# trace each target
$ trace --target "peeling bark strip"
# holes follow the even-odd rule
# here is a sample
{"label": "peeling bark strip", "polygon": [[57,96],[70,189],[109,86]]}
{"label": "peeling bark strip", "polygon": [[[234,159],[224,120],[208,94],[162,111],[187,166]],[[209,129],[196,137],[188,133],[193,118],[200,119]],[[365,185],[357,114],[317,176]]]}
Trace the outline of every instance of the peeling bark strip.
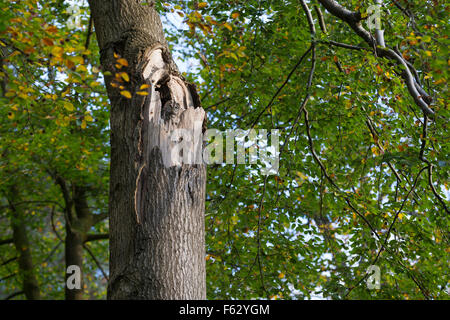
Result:
{"label": "peeling bark strip", "polygon": [[132,99],[124,99],[115,88],[110,86],[111,77],[105,78],[111,105],[111,165],[109,210],[110,214],[110,279],[108,290],[108,299],[202,299],[206,297],[204,226],[206,167],[200,162],[184,163],[185,150],[196,150],[200,147],[192,141],[183,141],[184,149],[180,150],[181,141],[177,138],[176,131],[182,129],[191,132],[201,130],[206,118],[194,86],[186,82],[180,74],[169,52],[159,17],[152,4],[145,4],[141,1],[111,0],[89,0],[101,54],[101,62],[105,71],[116,72],[114,53],[126,59],[129,65],[126,71],[130,77],[127,90],[133,93],[143,84],[149,84],[148,95],[144,96],[133,95]]}

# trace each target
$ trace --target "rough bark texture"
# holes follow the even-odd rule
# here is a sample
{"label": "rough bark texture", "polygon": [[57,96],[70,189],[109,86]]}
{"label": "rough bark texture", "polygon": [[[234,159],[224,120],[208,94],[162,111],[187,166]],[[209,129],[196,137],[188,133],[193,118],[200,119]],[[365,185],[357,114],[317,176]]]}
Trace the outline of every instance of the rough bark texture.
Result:
{"label": "rough bark texture", "polygon": [[[201,106],[194,86],[186,83],[178,71],[170,55],[159,17],[151,1],[101,0],[89,0],[101,53],[101,62],[104,70],[112,73],[125,72],[130,76],[130,81],[123,84],[133,95],[131,100],[120,95],[119,90],[111,86],[112,76],[105,78],[111,103],[111,166],[109,211],[110,215],[110,279],[108,290],[108,299],[204,299],[206,295],[204,234],[204,217],[206,169],[204,164],[180,164],[176,157],[172,156],[177,144],[169,139],[175,129],[182,128],[192,130],[205,121],[205,114]],[[114,53],[127,60],[129,67],[116,70]],[[142,84],[148,84],[148,95],[142,96],[134,94]]]}

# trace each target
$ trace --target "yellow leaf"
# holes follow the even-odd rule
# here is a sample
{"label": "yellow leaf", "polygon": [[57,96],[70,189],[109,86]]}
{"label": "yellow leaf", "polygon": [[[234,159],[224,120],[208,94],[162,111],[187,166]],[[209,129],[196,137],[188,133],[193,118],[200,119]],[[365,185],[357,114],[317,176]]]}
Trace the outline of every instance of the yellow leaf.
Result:
{"label": "yellow leaf", "polygon": [[56,47],[58,46],[54,47],[53,48],[51,51],[52,55],[56,57],[61,57],[64,51],[65,50],[61,47]]}
{"label": "yellow leaf", "polygon": [[140,90],[143,90],[148,88],[151,86],[148,84],[144,84],[140,86]]}
{"label": "yellow leaf", "polygon": [[93,121],[93,117],[91,115],[87,115],[86,117],[85,115],[85,120],[88,122],[92,122]]}
{"label": "yellow leaf", "polygon": [[285,278],[285,274],[284,273],[280,273],[278,277],[280,279],[281,279]]}
{"label": "yellow leaf", "polygon": [[5,94],[5,97],[11,97],[15,96],[15,92],[11,90],[9,91]]}
{"label": "yellow leaf", "polygon": [[117,60],[117,64],[118,63],[123,66],[127,67],[128,65],[128,63],[126,59],[122,58],[121,58]]}
{"label": "yellow leaf", "polygon": [[230,16],[234,19],[238,18],[238,17],[241,15],[237,12],[234,13]]}
{"label": "yellow leaf", "polygon": [[119,74],[121,75],[120,76],[127,82],[129,82],[130,79],[129,78],[128,74],[124,72],[123,72]]}
{"label": "yellow leaf", "polygon": [[148,92],[146,91],[139,91],[135,93],[142,96],[147,96],[148,94]]}
{"label": "yellow leaf", "polygon": [[226,23],[225,22],[223,26],[225,27],[230,31],[232,31],[232,26],[230,24]]}
{"label": "yellow leaf", "polygon": [[71,57],[71,59],[74,63],[79,64],[84,64],[84,60],[83,57],[79,56],[73,56],[75,57]]}
{"label": "yellow leaf", "polygon": [[378,148],[376,147],[372,147],[371,150],[373,154],[378,156],[379,154]]}
{"label": "yellow leaf", "polygon": [[15,56],[20,54],[20,52],[16,50],[17,51],[15,51],[11,54],[9,56],[10,59]]}
{"label": "yellow leaf", "polygon": [[87,125],[86,121],[84,120],[83,119],[81,126],[82,129],[86,129]]}
{"label": "yellow leaf", "polygon": [[64,108],[69,111],[73,111],[74,109],[74,107],[72,103],[68,102],[64,102],[63,105],[64,103]]}
{"label": "yellow leaf", "polygon": [[429,57],[433,56],[432,55],[431,51],[425,51],[425,54]]}
{"label": "yellow leaf", "polygon": [[124,90],[120,92],[120,94],[129,99],[131,99],[131,93],[128,91]]}
{"label": "yellow leaf", "polygon": [[201,9],[206,7],[209,5],[205,2],[201,2],[199,3],[198,4],[198,8]]}
{"label": "yellow leaf", "polygon": [[80,64],[80,65],[77,66],[76,71],[79,72],[87,72],[87,68],[85,66]]}
{"label": "yellow leaf", "polygon": [[308,177],[301,172],[299,170],[296,174],[302,179],[304,180],[308,180]]}

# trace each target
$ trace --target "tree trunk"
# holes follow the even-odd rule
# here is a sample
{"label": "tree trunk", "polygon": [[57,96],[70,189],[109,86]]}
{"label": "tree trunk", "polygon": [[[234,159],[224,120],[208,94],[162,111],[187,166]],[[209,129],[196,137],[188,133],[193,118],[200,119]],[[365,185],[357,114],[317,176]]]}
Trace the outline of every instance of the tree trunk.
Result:
{"label": "tree trunk", "polygon": [[[56,174],[56,181],[61,189],[65,203],[66,236],[65,241],[65,262],[66,266],[65,279],[66,283],[65,288],[65,300],[80,300],[84,299],[83,263],[84,257],[84,243],[87,239],[88,233],[95,223],[92,214],[89,209],[86,191],[84,188],[74,185],[70,188],[73,192],[70,192],[65,180]],[[67,281],[74,273],[66,273],[69,266],[77,266],[80,271],[80,288],[68,288]]]}
{"label": "tree trunk", "polygon": [[[83,298],[84,285],[83,278],[83,234],[79,232],[73,232],[69,226],[66,226],[65,253],[65,257],[66,269],[72,265],[80,267],[80,280],[81,284],[80,289],[69,289],[66,284],[65,289],[65,300],[82,300]],[[66,273],[65,281],[67,281],[68,278],[71,274]]]}
{"label": "tree trunk", "polygon": [[11,189],[11,193],[9,201],[10,203],[10,207],[13,213],[11,220],[11,224],[13,232],[13,241],[18,255],[19,273],[23,286],[23,292],[28,300],[40,300],[40,291],[38,283],[34,273],[34,269],[28,236],[23,211],[18,207],[13,204],[19,202],[17,189],[14,185]]}
{"label": "tree trunk", "polygon": [[[204,164],[182,164],[173,156],[178,144],[170,139],[175,130],[181,128],[192,131],[202,129],[205,119],[195,87],[183,79],[173,61],[164,37],[161,23],[152,1],[100,0],[89,0],[100,50],[103,70],[111,72],[105,79],[111,104],[111,164],[109,212],[110,216],[110,279],[108,290],[108,299],[202,299],[206,298],[204,223],[206,168]],[[119,69],[118,57],[125,59],[128,65]],[[121,81],[120,72],[126,72],[130,79]],[[119,81],[123,88],[116,88],[110,84],[114,81]],[[132,98],[120,94],[120,90],[131,92]],[[134,94],[145,89],[144,95]]]}

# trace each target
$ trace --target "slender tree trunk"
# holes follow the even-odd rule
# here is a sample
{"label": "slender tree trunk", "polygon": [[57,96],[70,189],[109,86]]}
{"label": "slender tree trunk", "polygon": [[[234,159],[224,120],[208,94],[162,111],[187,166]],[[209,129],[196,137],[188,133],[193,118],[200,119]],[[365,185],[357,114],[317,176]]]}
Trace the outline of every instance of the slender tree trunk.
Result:
{"label": "slender tree trunk", "polygon": [[65,277],[66,284],[65,289],[65,300],[80,300],[84,299],[83,263],[84,257],[84,242],[87,240],[90,229],[95,223],[92,214],[89,209],[88,205],[87,196],[85,189],[75,185],[70,188],[73,191],[71,193],[64,179],[56,174],[56,183],[60,186],[65,202],[66,235],[65,242],[65,257],[66,271],[69,266],[77,266],[80,271],[80,289],[68,288],[67,283],[68,278],[73,275],[66,272]]}
{"label": "slender tree trunk", "polygon": [[24,294],[28,300],[40,300],[40,290],[34,271],[30,246],[23,213],[19,206],[13,204],[19,202],[17,189],[13,186],[11,189],[10,207],[13,213],[11,220],[11,224],[13,232],[13,242],[18,253],[19,275],[22,281]]}
{"label": "slender tree trunk", "polygon": [[[80,278],[81,284],[80,289],[69,289],[66,284],[65,289],[65,300],[83,300],[83,288],[84,284],[83,279],[83,234],[79,232],[73,232],[68,225],[66,227],[65,252],[65,258],[66,268],[72,265],[80,267]],[[70,274],[66,274],[66,281]]]}
{"label": "slender tree trunk", "polygon": [[[195,130],[205,122],[205,115],[194,86],[187,83],[179,73],[171,57],[163,32],[161,23],[152,1],[100,0],[89,0],[100,50],[103,70],[111,72],[105,79],[111,104],[111,166],[109,211],[110,215],[110,279],[108,290],[108,299],[204,299],[206,295],[204,231],[204,217],[206,170],[205,164],[178,164],[171,156],[176,147],[169,138],[176,128]],[[115,88],[110,84],[121,79],[115,75],[125,71],[130,77],[129,81],[122,81],[123,88]],[[129,65],[118,69],[118,57],[125,59]],[[120,94],[120,90],[130,92],[133,98],[128,98]],[[144,89],[147,95],[136,95],[135,92]]]}

